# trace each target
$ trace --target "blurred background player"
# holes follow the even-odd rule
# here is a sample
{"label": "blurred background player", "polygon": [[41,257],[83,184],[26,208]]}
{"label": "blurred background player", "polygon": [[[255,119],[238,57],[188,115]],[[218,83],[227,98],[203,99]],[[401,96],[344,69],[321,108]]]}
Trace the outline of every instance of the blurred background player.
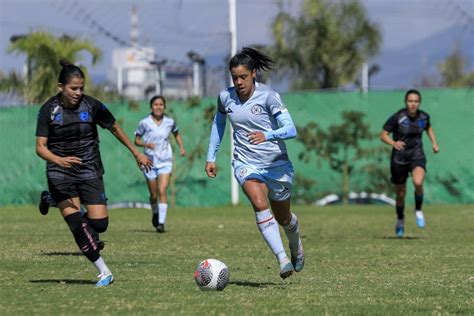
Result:
{"label": "blurred background player", "polygon": [[167,189],[171,176],[173,163],[172,148],[169,139],[169,134],[173,134],[179,147],[181,156],[185,156],[186,153],[180,133],[173,119],[165,115],[166,101],[164,97],[159,95],[151,98],[150,103],[151,113],[139,122],[138,126],[135,132],[135,145],[145,148],[145,153],[153,163],[151,170],[144,172],[149,192],[149,197],[152,213],[152,223],[159,233],[164,233],[168,206]]}
{"label": "blurred background player", "polygon": [[[212,126],[209,147],[205,169],[208,176],[212,178],[217,176],[216,155],[224,134],[227,116],[234,130],[234,146],[233,161],[234,175],[254,208],[257,225],[264,239],[277,259],[280,267],[280,275],[283,279],[291,275],[294,271],[298,272],[303,269],[304,261],[304,254],[302,245],[299,235],[298,221],[296,215],[291,212],[290,207],[291,192],[294,173],[292,164],[289,160],[284,140],[296,137],[296,129],[289,113],[280,98],[279,94],[269,87],[256,81],[257,70],[270,70],[274,63],[270,58],[251,48],[244,47],[241,52],[232,57],[229,63],[229,68],[234,86],[220,92],[217,102],[217,110]],[[288,258],[284,248],[277,223],[282,226],[289,240],[291,255],[291,262]]]}
{"label": "blurred background player", "polygon": [[[396,194],[396,206],[397,220],[395,230],[397,236],[402,237],[404,233],[404,203],[406,192],[406,181],[411,172],[414,188],[415,208],[414,212],[416,219],[416,223],[419,228],[425,228],[425,219],[422,211],[423,197],[423,186],[426,170],[426,158],[423,150],[422,137],[423,132],[426,130],[432,144],[432,149],[435,154],[439,152],[439,147],[437,143],[433,129],[430,122],[430,117],[426,112],[419,110],[421,102],[421,94],[416,90],[408,90],[405,95],[405,103],[406,107],[400,110],[390,117],[384,125],[380,137],[383,142],[393,147],[391,158],[391,182],[393,183]],[[393,132],[393,139],[388,135]]]}
{"label": "blurred background player", "polygon": [[[141,168],[149,168],[151,164],[147,157],[140,153],[116,122],[114,117],[103,103],[84,94],[85,77],[83,71],[78,67],[62,59],[58,83],[59,93],[51,98],[41,107],[38,117],[36,135],[36,153],[47,162],[47,171],[48,187],[52,199],[56,204],[69,227],[77,244],[84,255],[92,262],[99,272],[99,280],[95,285],[99,287],[106,286],[113,282],[113,275],[100,255],[98,246],[90,228],[99,233],[106,231],[108,224],[107,199],[105,193],[102,177],[104,172],[100,156],[97,125],[107,129],[125,146],[131,151]],[[81,216],[80,208],[81,202],[87,210],[87,217],[85,221]]]}

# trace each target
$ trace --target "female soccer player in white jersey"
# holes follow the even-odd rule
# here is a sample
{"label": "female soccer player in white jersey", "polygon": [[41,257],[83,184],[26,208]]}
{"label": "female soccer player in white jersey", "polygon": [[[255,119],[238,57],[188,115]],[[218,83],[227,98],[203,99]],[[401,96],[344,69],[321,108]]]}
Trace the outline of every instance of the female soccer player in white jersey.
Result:
{"label": "female soccer player in white jersey", "polygon": [[152,223],[159,233],[165,233],[165,222],[168,208],[167,199],[167,190],[172,170],[172,149],[169,140],[169,134],[173,134],[179,146],[181,156],[185,156],[186,153],[181,136],[177,127],[173,119],[165,115],[166,101],[164,97],[159,95],[151,98],[150,103],[150,107],[152,111],[149,115],[140,121],[135,132],[135,145],[140,146],[145,148],[145,153],[153,163],[153,168],[149,171],[144,170],[144,174],[147,181],[149,192],[149,196],[152,212]]}
{"label": "female soccer player in white jersey", "polygon": [[[229,63],[229,68],[234,86],[220,92],[217,102],[217,111],[213,121],[205,171],[210,178],[217,176],[216,155],[224,134],[227,116],[234,130],[234,144],[233,163],[234,175],[251,203],[255,212],[257,226],[269,247],[278,260],[281,278],[289,277],[294,271],[298,272],[302,270],[304,265],[304,254],[300,237],[297,217],[290,209],[290,199],[294,173],[292,164],[289,160],[284,140],[296,137],[296,129],[289,113],[280,98],[279,94],[269,87],[256,81],[257,70],[270,70],[274,63],[270,58],[251,48],[244,47],[241,52],[232,57]],[[288,258],[284,248],[277,223],[283,227],[289,242],[291,262]]]}

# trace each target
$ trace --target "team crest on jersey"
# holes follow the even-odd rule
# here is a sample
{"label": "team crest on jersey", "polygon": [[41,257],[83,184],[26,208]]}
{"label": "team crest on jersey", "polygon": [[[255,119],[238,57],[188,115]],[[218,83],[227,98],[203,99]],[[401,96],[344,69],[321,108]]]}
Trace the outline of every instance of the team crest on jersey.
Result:
{"label": "team crest on jersey", "polygon": [[229,107],[226,109],[226,113],[233,113],[232,109]]}
{"label": "team crest on jersey", "polygon": [[80,112],[80,120],[83,121],[88,121],[89,117],[89,113],[86,111],[82,111],[84,112]]}
{"label": "team crest on jersey", "polygon": [[252,105],[251,112],[252,114],[257,115],[262,113],[262,107],[259,105],[254,105],[253,107]]}
{"label": "team crest on jersey", "polygon": [[418,126],[421,128],[425,128],[425,124],[426,125],[424,120],[420,120],[419,122],[418,120]]}
{"label": "team crest on jersey", "polygon": [[239,173],[239,176],[242,177],[247,173],[247,169],[246,168],[242,168]]}
{"label": "team crest on jersey", "polygon": [[56,121],[60,121],[62,116],[61,117],[61,113],[59,113],[55,115],[54,120]]}

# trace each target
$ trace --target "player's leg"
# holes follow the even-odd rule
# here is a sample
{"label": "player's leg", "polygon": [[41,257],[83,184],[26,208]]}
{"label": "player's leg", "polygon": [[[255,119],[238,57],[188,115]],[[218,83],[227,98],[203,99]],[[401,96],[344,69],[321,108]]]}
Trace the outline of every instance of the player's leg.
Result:
{"label": "player's leg", "polygon": [[269,208],[267,200],[267,189],[266,184],[252,179],[244,182],[242,188],[254,208],[257,226],[263,238],[278,261],[280,268],[280,275],[283,279],[289,276],[293,273],[293,267],[285,252],[279,230],[278,224]]}
{"label": "player's leg", "polygon": [[159,212],[157,230],[160,234],[165,232],[165,224],[167,213],[168,208],[167,197],[167,189],[170,181],[171,173],[171,166],[168,167],[160,168],[158,172],[158,214]]}
{"label": "player's leg", "polygon": [[[98,233],[103,233],[107,230],[108,224],[108,220],[107,199],[102,178],[98,178],[79,182],[78,185],[78,189],[81,200],[87,210],[87,220],[83,220],[82,224],[86,232],[94,231]],[[98,237],[95,239],[92,232],[91,236],[87,236],[91,241],[92,246],[97,252],[98,258],[92,262],[99,272],[99,280],[96,285],[98,287],[110,285],[113,281],[113,277],[111,272],[100,255],[99,252]]]}
{"label": "player's leg", "polygon": [[412,179],[415,190],[415,209],[414,211],[416,219],[416,223],[419,228],[425,228],[425,221],[424,216],[422,211],[423,197],[423,184],[425,176],[425,169],[420,166],[416,166],[412,171]]}
{"label": "player's leg", "polygon": [[152,225],[156,228],[158,224],[158,183],[157,178],[153,179],[148,179],[146,180],[149,193],[149,198],[150,206],[152,214],[152,220],[151,218]]}
{"label": "player's leg", "polygon": [[47,215],[49,211],[49,208],[52,207],[56,206],[56,204],[51,195],[50,192],[45,190],[41,192],[40,197],[39,210],[42,215]]}
{"label": "player's leg", "polygon": [[394,190],[396,197],[396,203],[395,207],[396,209],[397,219],[395,227],[395,232],[397,237],[403,237],[404,233],[404,210],[405,206],[406,186],[406,182],[409,172],[409,168],[404,165],[397,164],[392,161],[391,166],[391,181],[394,186]]}
{"label": "player's leg", "polygon": [[298,219],[296,215],[291,210],[291,195],[294,171],[291,162],[286,163],[286,164],[272,168],[267,169],[265,176],[268,189],[268,195],[271,207],[277,221],[283,228],[288,239],[291,255],[291,261],[296,272],[300,272],[304,266],[304,251],[300,237]]}

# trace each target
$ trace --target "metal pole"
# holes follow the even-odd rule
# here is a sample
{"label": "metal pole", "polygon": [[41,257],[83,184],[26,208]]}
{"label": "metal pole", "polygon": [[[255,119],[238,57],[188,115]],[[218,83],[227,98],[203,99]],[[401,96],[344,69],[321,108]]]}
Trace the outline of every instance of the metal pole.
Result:
{"label": "metal pole", "polygon": [[367,93],[369,90],[369,70],[368,63],[366,62],[364,62],[362,66],[362,87],[361,85],[362,91],[363,93]]}
{"label": "metal pole", "polygon": [[[237,52],[237,37],[236,4],[236,0],[229,0],[229,26],[231,43],[230,57],[234,56]],[[233,168],[231,168],[231,204],[236,206],[239,202],[239,189],[238,184],[234,176],[233,172]],[[232,162],[232,160],[234,149],[234,140],[233,135],[234,131],[230,123],[230,158]],[[230,85],[233,85],[232,79],[230,76]]]}

